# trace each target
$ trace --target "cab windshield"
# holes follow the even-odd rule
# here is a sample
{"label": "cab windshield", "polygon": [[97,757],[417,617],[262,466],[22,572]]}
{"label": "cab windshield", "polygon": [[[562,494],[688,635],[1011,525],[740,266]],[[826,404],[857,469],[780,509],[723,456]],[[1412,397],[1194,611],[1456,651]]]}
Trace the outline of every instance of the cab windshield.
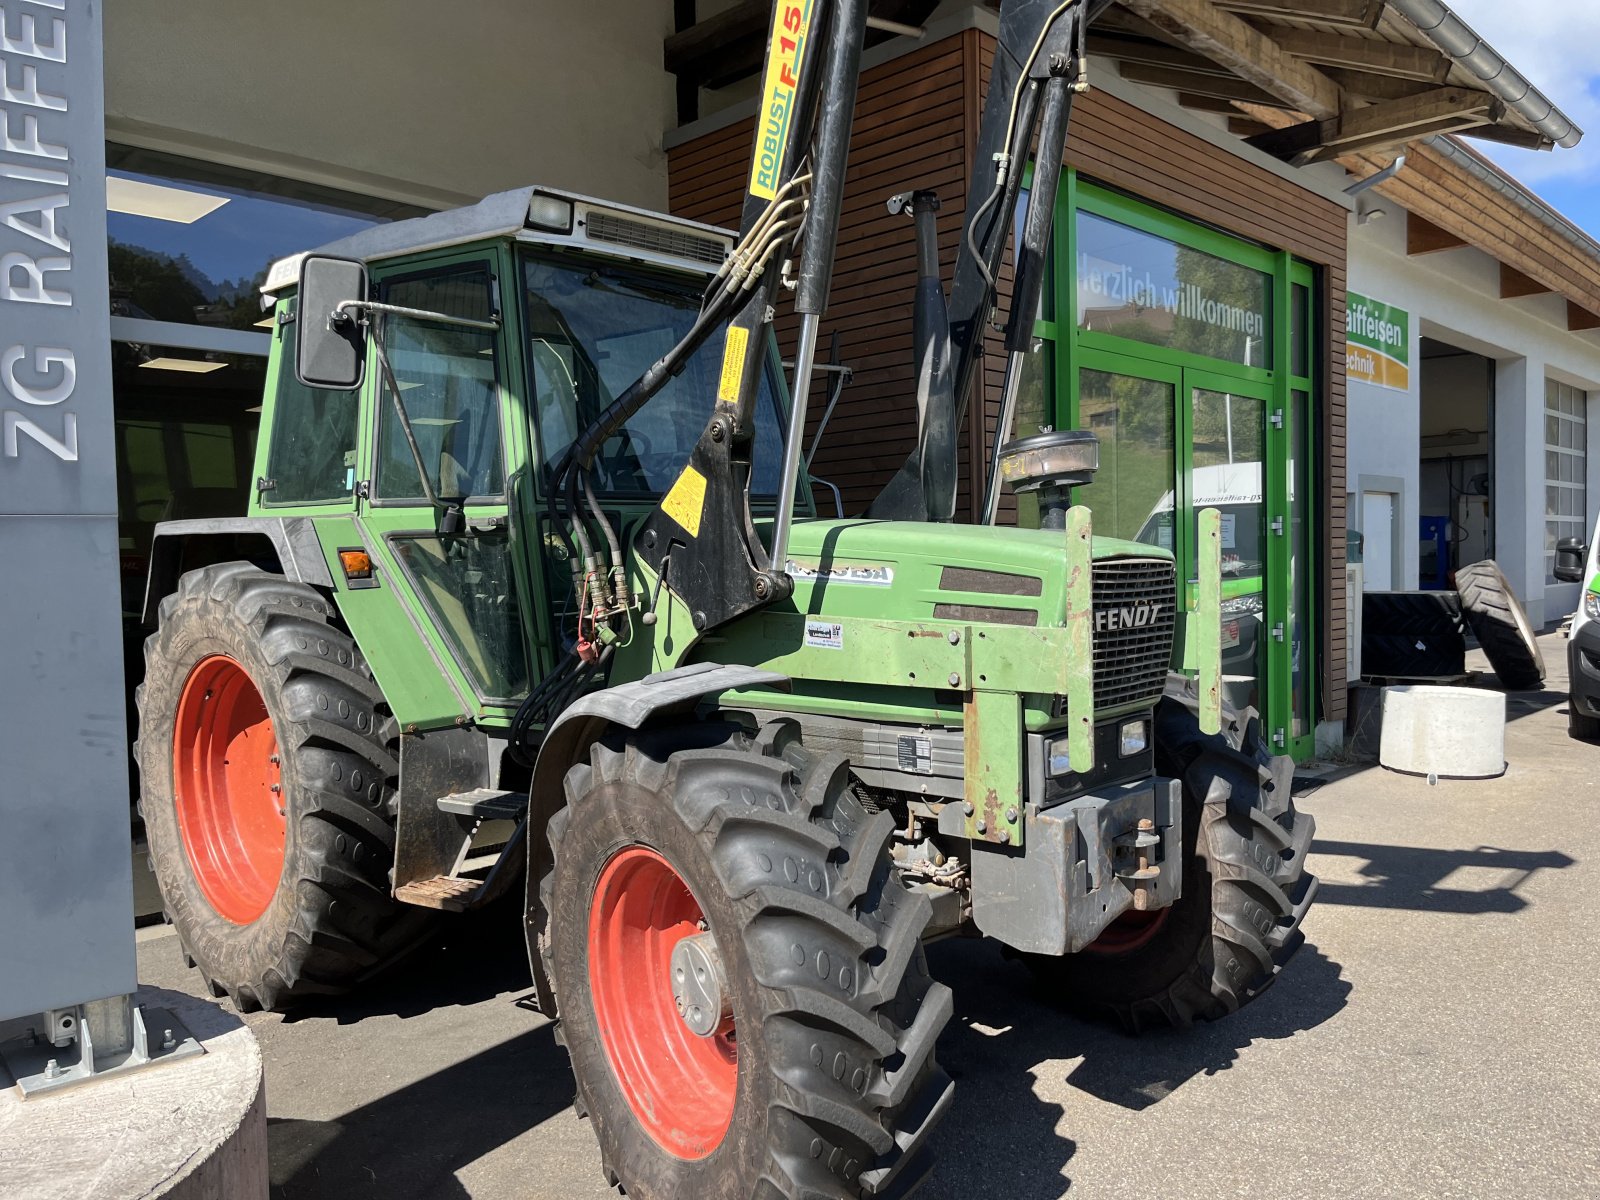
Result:
{"label": "cab windshield", "polygon": [[[584,428],[687,333],[699,312],[705,281],[619,265],[528,255],[523,261],[530,367],[540,459],[546,468],[552,467]],[[605,444],[595,463],[595,487],[609,495],[661,495],[673,484],[710,417],[720,374],[723,339],[713,334],[674,379],[669,382]],[[783,426],[774,364],[767,366],[756,406],[756,442],[752,452],[751,495],[773,497],[780,473]]]}

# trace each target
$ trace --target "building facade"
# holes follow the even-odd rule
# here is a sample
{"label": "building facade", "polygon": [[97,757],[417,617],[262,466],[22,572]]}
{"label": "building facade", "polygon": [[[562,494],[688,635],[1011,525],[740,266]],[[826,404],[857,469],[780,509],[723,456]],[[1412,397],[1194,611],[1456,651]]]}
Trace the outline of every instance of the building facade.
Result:
{"label": "building facade", "polygon": [[[1570,139],[1554,107],[1504,99],[1386,6],[1124,1],[1091,39],[1093,89],[1076,106],[1035,353],[1016,426],[998,431],[1002,356],[997,339],[963,437],[962,516],[973,517],[997,440],[1045,426],[1086,426],[1101,435],[1105,465],[1085,495],[1102,530],[1167,546],[1191,568],[1197,508],[1223,510],[1228,609],[1223,633],[1231,698],[1257,706],[1276,744],[1303,756],[1338,738],[1353,657],[1348,627],[1346,528],[1362,533],[1367,586],[1419,587],[1482,547],[1503,562],[1537,618],[1556,618],[1573,599],[1543,578],[1554,535],[1584,526],[1591,501],[1588,405],[1600,365],[1588,314],[1600,311],[1600,258],[1558,220],[1432,152],[1357,197],[1346,191],[1388,165],[1410,137],[1467,129],[1534,146]],[[536,182],[718,223],[734,222],[752,139],[754,82],[768,14],[763,5],[603,0],[580,6],[491,2],[448,14],[415,0],[385,6],[385,19],[301,0],[267,8],[160,0],[103,14],[105,160],[71,202],[105,216],[120,568],[130,671],[138,666],[138,613],[151,531],[158,520],[240,512],[247,498],[268,340],[255,296],[270,261],[380,223]],[[822,340],[854,374],[815,452],[819,508],[859,512],[903,461],[913,439],[912,222],[885,209],[888,196],[920,186],[938,192],[943,270],[952,272],[976,161],[978,120],[999,25],[990,4],[881,2],[861,84],[834,292]],[[1448,520],[1444,556],[1425,574],[1421,518]],[[1411,252],[1414,221],[1445,233],[1433,253]],[[78,0],[10,0],[4,7],[41,13]],[[1008,499],[1003,519],[1029,520]]]}

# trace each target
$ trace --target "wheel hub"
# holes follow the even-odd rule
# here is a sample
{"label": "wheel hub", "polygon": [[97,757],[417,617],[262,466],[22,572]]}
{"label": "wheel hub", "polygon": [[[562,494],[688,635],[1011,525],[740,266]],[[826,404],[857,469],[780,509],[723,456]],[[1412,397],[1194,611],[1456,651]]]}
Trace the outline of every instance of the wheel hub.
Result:
{"label": "wheel hub", "polygon": [[673,949],[670,960],[671,987],[677,1012],[691,1032],[700,1037],[712,1037],[732,1016],[732,1005],[715,939],[709,931],[679,940]]}

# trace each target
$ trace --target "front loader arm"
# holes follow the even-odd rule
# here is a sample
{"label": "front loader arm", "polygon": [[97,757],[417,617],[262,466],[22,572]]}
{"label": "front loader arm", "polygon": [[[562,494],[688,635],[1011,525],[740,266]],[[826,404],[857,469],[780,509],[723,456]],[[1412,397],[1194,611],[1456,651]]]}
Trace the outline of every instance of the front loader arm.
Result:
{"label": "front loader arm", "polygon": [[[948,314],[953,389],[946,399],[933,393],[922,412],[917,449],[873,505],[869,514],[888,519],[947,521],[954,516],[955,489],[930,486],[929,473],[955,476],[959,434],[981,374],[984,338],[995,315],[998,273],[1011,235],[1024,171],[1038,133],[1037,160],[1014,277],[1006,331],[1007,369],[999,441],[1008,431],[1024,354],[1029,351],[1045,273],[1044,268],[1073,96],[1085,88],[1084,31],[1113,0],[1007,0],[1001,5],[999,35],[979,130]],[[992,520],[995,485],[991,481],[979,520]],[[920,341],[916,349],[919,364],[927,359]]]}

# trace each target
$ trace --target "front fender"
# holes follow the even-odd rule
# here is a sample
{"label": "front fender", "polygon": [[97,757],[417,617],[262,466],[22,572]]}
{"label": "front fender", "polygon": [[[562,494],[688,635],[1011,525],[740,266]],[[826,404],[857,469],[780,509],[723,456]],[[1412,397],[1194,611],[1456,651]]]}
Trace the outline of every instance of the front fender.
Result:
{"label": "front fender", "polygon": [[563,781],[569,768],[583,759],[591,746],[613,728],[636,730],[657,717],[689,713],[704,699],[729,690],[787,684],[787,676],[759,668],[698,662],[591,693],[569,706],[549,729],[539,751],[530,787],[527,826],[528,868],[526,873],[525,934],[539,1011],[552,1018],[557,1015],[554,991],[545,976],[538,942],[548,919],[539,898],[539,884],[554,861],[546,832],[550,820],[564,803]]}

